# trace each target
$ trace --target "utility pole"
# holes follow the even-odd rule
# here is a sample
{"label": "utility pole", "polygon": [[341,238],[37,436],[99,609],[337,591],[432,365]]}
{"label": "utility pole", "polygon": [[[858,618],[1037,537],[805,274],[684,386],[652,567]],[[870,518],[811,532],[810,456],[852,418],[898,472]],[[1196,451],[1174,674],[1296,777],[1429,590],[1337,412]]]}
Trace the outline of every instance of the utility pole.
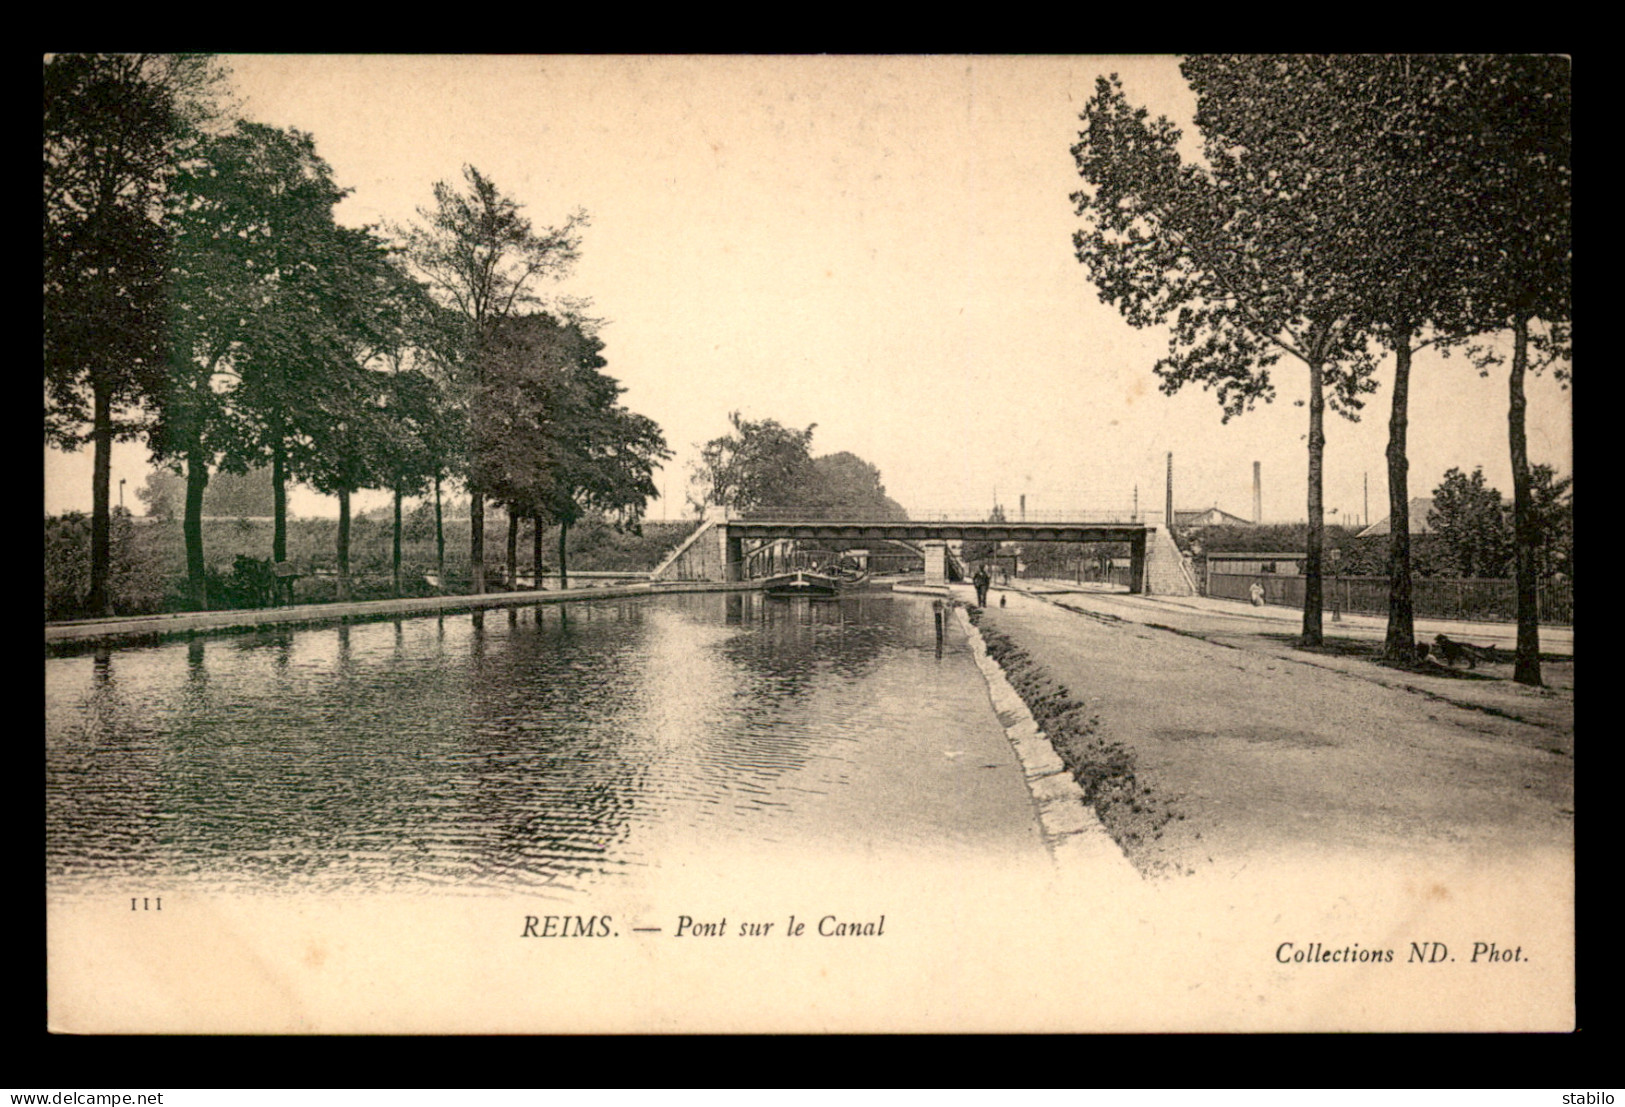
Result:
{"label": "utility pole", "polygon": [[1369,473],[1363,473],[1364,492],[1363,525],[1369,526]]}

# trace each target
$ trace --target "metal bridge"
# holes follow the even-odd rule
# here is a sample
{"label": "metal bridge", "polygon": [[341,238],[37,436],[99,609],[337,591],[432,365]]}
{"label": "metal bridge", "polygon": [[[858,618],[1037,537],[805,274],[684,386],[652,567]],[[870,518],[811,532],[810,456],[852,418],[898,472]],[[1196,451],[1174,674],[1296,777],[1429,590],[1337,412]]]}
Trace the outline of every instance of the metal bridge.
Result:
{"label": "metal bridge", "polygon": [[779,540],[836,540],[848,543],[889,540],[923,543],[927,579],[944,580],[947,541],[954,540],[1046,542],[1124,542],[1130,546],[1130,591],[1141,592],[1144,586],[1147,537],[1151,528],[1143,521],[1081,517],[1031,518],[1018,521],[959,518],[912,518],[903,520],[879,518],[811,518],[794,510],[752,511],[715,521],[722,532],[727,579],[740,580],[746,543],[763,544]]}

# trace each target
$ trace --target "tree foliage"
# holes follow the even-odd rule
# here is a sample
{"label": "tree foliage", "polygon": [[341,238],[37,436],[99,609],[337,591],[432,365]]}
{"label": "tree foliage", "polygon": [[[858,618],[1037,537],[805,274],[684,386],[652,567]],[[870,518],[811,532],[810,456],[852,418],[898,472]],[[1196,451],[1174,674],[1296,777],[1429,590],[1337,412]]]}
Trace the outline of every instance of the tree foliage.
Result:
{"label": "tree foliage", "polygon": [[1315,165],[1301,148],[1317,140],[1312,134],[1274,141],[1266,106],[1225,70],[1195,66],[1185,72],[1197,95],[1205,165],[1186,164],[1177,147],[1181,133],[1171,123],[1130,105],[1118,79],[1101,79],[1082,116],[1086,126],[1072,152],[1086,187],[1072,196],[1083,221],[1073,244],[1104,302],[1116,306],[1130,325],[1166,327],[1169,352],[1153,366],[1168,394],[1193,383],[1216,392],[1225,421],[1275,397],[1272,369],[1287,355],[1308,368],[1309,540],[1303,638],[1307,645],[1320,642],[1323,405],[1356,418],[1376,367],[1361,326],[1368,318],[1362,282],[1367,275],[1343,229],[1352,217],[1351,194],[1334,161]]}
{"label": "tree foliage", "polygon": [[697,506],[718,505],[740,512],[761,507],[795,506],[809,482],[811,464],[810,446],[816,423],[803,430],[785,427],[773,419],[747,420],[737,411],[728,414],[732,432],[705,442],[691,475],[693,486],[691,498]]}
{"label": "tree foliage", "polygon": [[1465,577],[1500,577],[1505,575],[1512,551],[1506,508],[1499,492],[1486,484],[1481,467],[1475,469],[1470,476],[1453,467],[1446,472],[1441,483],[1433,492],[1433,504],[1428,514],[1428,524],[1448,549],[1456,574]]}
{"label": "tree foliage", "polygon": [[[588,222],[586,213],[577,209],[561,226],[535,229],[516,202],[500,193],[493,181],[471,165],[464,167],[463,189],[443,180],[434,186],[434,205],[419,209],[419,224],[397,229],[412,267],[446,311],[439,350],[450,380],[469,412],[471,448],[478,454],[473,423],[488,367],[486,349],[498,324],[520,312],[540,306],[539,283],[567,275],[578,257],[581,232]],[[476,462],[467,467],[470,496],[471,556],[475,592],[484,591],[484,506],[483,467]]]}
{"label": "tree foliage", "polygon": [[[1481,467],[1469,475],[1453,467],[1434,491],[1428,524],[1444,549],[1448,576],[1506,578],[1514,567],[1516,536],[1512,504],[1496,489],[1486,484]],[[1544,464],[1532,466],[1530,525],[1538,574],[1544,576],[1559,573],[1572,577],[1572,477],[1559,477],[1553,467]]]}
{"label": "tree foliage", "polygon": [[65,55],[49,57],[44,66],[44,295],[45,435],[48,443],[71,450],[88,441],[94,445],[90,558],[86,608],[96,614],[110,614],[111,530],[111,443],[138,435],[163,378],[167,239],[161,219],[169,181],[210,112],[222,73],[211,59],[195,55]]}
{"label": "tree foliage", "polygon": [[1275,186],[1319,196],[1332,206],[1311,215],[1334,217],[1343,300],[1338,307],[1350,318],[1351,333],[1368,335],[1395,355],[1387,457],[1390,516],[1396,521],[1388,545],[1390,586],[1387,652],[1391,659],[1408,663],[1414,656],[1407,454],[1409,378],[1414,351],[1426,344],[1458,342],[1475,328],[1473,198],[1467,136],[1454,125],[1453,108],[1464,82],[1464,61],[1450,56],[1313,55],[1253,56],[1222,55],[1190,57],[1181,68],[1205,90],[1198,123],[1270,167]]}
{"label": "tree foliage", "polygon": [[[274,502],[269,469],[255,468],[242,473],[222,472],[212,476],[203,498],[203,515],[208,516],[265,517],[273,516]],[[145,506],[145,515],[157,519],[178,519],[184,510],[185,483],[172,471],[163,467],[149,469],[145,482],[133,492]]]}
{"label": "tree foliage", "polygon": [[501,193],[492,180],[470,165],[463,167],[464,189],[442,180],[434,185],[434,206],[419,208],[420,225],[401,230],[410,259],[430,288],[468,324],[470,349],[477,344],[486,325],[541,304],[536,290],[539,280],[560,278],[568,273],[579,256],[580,234],[589,221],[585,211],[575,210],[561,226],[535,229],[516,202]]}
{"label": "tree foliage", "polygon": [[878,468],[854,454],[844,451],[812,458],[810,469],[807,502],[813,517],[870,520],[906,520],[905,509],[887,495]]}
{"label": "tree foliage", "polygon": [[516,516],[544,518],[560,526],[559,569],[566,574],[567,531],[590,512],[613,519],[617,525],[635,529],[649,500],[659,494],[651,478],[655,466],[671,455],[656,423],[621,406],[622,387],[604,372],[603,343],[582,324],[538,313],[514,316],[493,326],[486,350],[486,373],[473,407],[472,473],[479,484]]}

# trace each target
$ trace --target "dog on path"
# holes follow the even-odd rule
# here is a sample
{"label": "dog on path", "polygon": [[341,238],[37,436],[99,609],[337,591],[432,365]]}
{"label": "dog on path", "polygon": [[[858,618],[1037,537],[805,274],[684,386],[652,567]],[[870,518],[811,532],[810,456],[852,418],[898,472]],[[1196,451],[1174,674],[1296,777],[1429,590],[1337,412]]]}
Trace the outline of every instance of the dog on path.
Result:
{"label": "dog on path", "polygon": [[1438,634],[1435,639],[1433,650],[1446,664],[1451,666],[1464,659],[1470,668],[1476,669],[1476,665],[1479,660],[1490,660],[1490,650],[1468,644],[1453,641],[1443,634]]}

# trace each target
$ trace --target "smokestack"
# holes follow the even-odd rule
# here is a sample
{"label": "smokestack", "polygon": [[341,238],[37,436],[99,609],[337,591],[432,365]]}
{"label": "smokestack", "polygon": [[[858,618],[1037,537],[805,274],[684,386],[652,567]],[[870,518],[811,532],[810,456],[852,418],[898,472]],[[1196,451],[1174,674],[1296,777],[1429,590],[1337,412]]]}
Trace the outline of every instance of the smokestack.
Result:
{"label": "smokestack", "polygon": [[1173,466],[1173,455],[1171,451],[1167,455],[1167,468],[1165,514],[1165,525],[1171,533],[1174,525],[1174,515],[1172,482]]}
{"label": "smokestack", "polygon": [[1025,495],[1024,493],[1020,495],[1019,502],[1020,521],[1025,522]]}
{"label": "smokestack", "polygon": [[1261,463],[1255,460],[1253,464],[1253,512],[1255,525],[1260,525],[1262,521],[1261,498]]}

